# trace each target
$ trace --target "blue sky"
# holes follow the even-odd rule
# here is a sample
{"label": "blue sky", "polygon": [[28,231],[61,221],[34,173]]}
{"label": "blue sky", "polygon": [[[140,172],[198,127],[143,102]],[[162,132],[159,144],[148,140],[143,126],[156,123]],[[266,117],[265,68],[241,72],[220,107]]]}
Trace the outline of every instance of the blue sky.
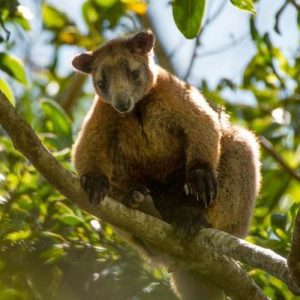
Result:
{"label": "blue sky", "polygon": [[[203,35],[201,48],[198,56],[194,64],[193,71],[188,79],[190,83],[197,85],[204,78],[212,85],[216,84],[221,78],[227,78],[239,83],[244,68],[254,53],[255,49],[248,33],[248,22],[249,14],[235,8],[228,0],[226,5],[220,16],[212,23]],[[183,76],[186,72],[190,59],[194,44],[194,40],[186,40],[175,26],[172,15],[171,7],[168,0],[149,0],[149,13],[154,22],[156,30],[162,41],[168,53],[173,53],[172,59],[178,75]],[[285,11],[281,18],[280,27],[282,32],[281,36],[275,33],[270,36],[274,44],[281,48],[287,57],[293,57],[295,52],[299,46],[299,32],[297,31],[295,10],[290,5]],[[39,11],[34,11],[34,0],[21,0],[20,2],[25,5],[31,7],[35,16],[34,29],[29,38],[29,44],[31,38],[34,56],[39,57],[39,61],[41,65],[46,64],[50,57],[51,53],[51,47],[48,36],[40,33]],[[283,0],[261,0],[259,6],[256,7],[257,13],[257,24],[260,32],[273,31],[274,21],[274,16],[283,2]],[[81,16],[81,6],[84,0],[51,0],[47,1],[66,13],[69,17],[75,21],[80,29],[84,32],[86,29]],[[61,51],[59,58],[60,74],[65,75],[73,71],[70,64],[71,58],[78,52],[83,50],[76,47],[65,46]],[[207,7],[206,17],[210,17],[222,2],[219,0],[209,0]],[[223,46],[232,44],[234,40],[243,37],[241,42],[227,50],[211,55],[206,55]],[[108,35],[113,37],[116,33],[112,32]]]}

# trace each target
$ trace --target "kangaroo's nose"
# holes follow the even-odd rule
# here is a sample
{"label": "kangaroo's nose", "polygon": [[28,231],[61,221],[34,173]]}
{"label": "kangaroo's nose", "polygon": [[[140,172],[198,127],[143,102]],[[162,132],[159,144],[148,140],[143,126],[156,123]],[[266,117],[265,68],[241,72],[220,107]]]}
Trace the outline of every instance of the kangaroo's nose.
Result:
{"label": "kangaroo's nose", "polygon": [[131,102],[129,97],[123,97],[121,98],[117,98],[115,102],[114,101],[113,105],[115,108],[117,110],[122,113],[127,112],[128,112],[131,107]]}

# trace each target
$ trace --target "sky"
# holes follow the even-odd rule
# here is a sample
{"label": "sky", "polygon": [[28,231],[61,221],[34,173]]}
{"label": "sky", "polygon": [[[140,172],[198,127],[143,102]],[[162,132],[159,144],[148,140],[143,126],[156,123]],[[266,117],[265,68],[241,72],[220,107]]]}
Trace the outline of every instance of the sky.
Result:
{"label": "sky", "polygon": [[[201,40],[202,44],[190,76],[187,81],[197,86],[205,78],[212,87],[222,78],[226,78],[238,83],[241,79],[242,71],[256,51],[248,33],[249,14],[234,7],[228,0],[221,14],[212,22],[204,33]],[[158,34],[167,52],[172,55],[172,59],[177,75],[183,78],[186,73],[191,57],[195,40],[186,40],[175,26],[169,0],[149,0],[149,13]],[[280,27],[283,35],[272,34],[271,39],[274,44],[281,48],[287,57],[293,57],[295,52],[299,50],[299,33],[294,23],[296,11],[290,5],[285,11],[281,18]],[[40,35],[41,29],[39,11],[34,11],[36,0],[21,0],[20,3],[30,7],[35,17],[33,21],[33,31],[30,38],[34,57],[39,57],[40,65],[47,64],[51,56],[51,46],[49,42],[49,37],[45,34]],[[284,0],[262,0],[256,8],[257,14],[257,24],[261,33],[271,30],[274,25],[274,16],[282,4]],[[81,6],[84,0],[49,0],[47,1],[66,13],[69,17],[75,21],[81,31],[85,32],[86,28],[81,15]],[[70,61],[73,56],[83,50],[76,47],[65,46],[59,56],[59,72],[63,77],[73,71]],[[206,11],[206,18],[210,17],[224,1],[218,0],[209,0]],[[118,31],[108,33],[109,37],[114,37]],[[221,48],[228,48],[223,51],[215,51]],[[234,45],[236,39],[241,41]]]}

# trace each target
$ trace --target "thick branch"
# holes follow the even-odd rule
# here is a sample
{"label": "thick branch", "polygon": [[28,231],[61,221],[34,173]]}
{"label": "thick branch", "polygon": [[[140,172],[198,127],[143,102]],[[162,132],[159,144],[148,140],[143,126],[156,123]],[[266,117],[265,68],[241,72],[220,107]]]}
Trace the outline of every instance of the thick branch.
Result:
{"label": "thick branch", "polygon": [[[259,268],[280,279],[287,284],[290,290],[296,294],[300,294],[300,288],[296,285],[288,267],[286,259],[269,249],[266,249],[252,244],[224,232],[212,229],[207,229],[201,231],[197,236],[195,243],[207,249],[214,249],[222,254],[249,265]],[[300,261],[300,215],[298,227],[296,225],[294,235],[299,239],[294,241],[293,262]],[[298,228],[298,232],[296,232],[296,228]]]}
{"label": "thick branch", "polygon": [[[277,274],[276,267],[278,261],[281,261],[280,271],[284,269],[287,275],[288,273],[283,258],[279,258],[270,249],[268,253],[260,247],[255,248],[257,259],[247,259],[249,254],[246,250],[246,258],[241,254],[233,253],[237,248],[236,244],[228,242],[229,248],[223,247],[219,244],[226,243],[225,236],[232,236],[224,234],[224,239],[222,243],[216,244],[219,249],[215,249],[213,243],[207,243],[211,239],[211,234],[217,235],[218,231],[211,229],[204,230],[200,233],[196,243],[183,247],[176,239],[170,226],[162,221],[135,210],[129,209],[121,204],[111,199],[107,199],[101,203],[100,209],[92,208],[88,203],[87,196],[81,188],[78,179],[71,174],[61,166],[58,162],[42,144],[29,125],[19,117],[15,110],[8,101],[4,95],[0,91],[0,123],[11,137],[15,147],[25,155],[42,175],[64,195],[77,203],[79,207],[88,212],[115,226],[127,231],[153,244],[161,251],[169,254],[177,260],[186,262],[190,264],[198,263],[203,267],[202,272],[209,278],[235,298],[242,299],[237,290],[235,292],[236,286],[241,286],[241,277],[244,285],[243,296],[244,300],[246,295],[250,295],[246,299],[266,299],[244,270],[240,269],[237,276],[237,269],[234,262],[217,252],[231,253],[228,249],[232,249],[232,257],[237,257],[242,261],[248,262],[254,266],[261,267],[258,257],[263,253],[274,263],[268,267],[268,271],[286,282],[294,293],[300,293],[296,286],[291,284],[289,278],[280,278],[284,275]],[[243,243],[248,244],[242,240],[239,245],[242,247]],[[226,264],[226,273],[223,269]]]}
{"label": "thick branch", "polygon": [[[42,175],[64,195],[77,203],[79,207],[93,215],[113,225],[144,239],[154,245],[161,251],[169,254],[177,261],[183,260],[185,265],[193,265],[195,268],[195,262],[201,264],[202,269],[197,271],[205,272],[205,276],[213,281],[236,299],[243,299],[239,288],[235,293],[235,288],[240,281],[243,280],[243,286],[249,296],[245,299],[266,299],[262,294],[260,290],[244,270],[238,267],[235,262],[223,256],[211,253],[211,251],[199,251],[196,258],[192,256],[190,251],[179,244],[170,226],[164,222],[135,210],[130,209],[112,199],[107,198],[100,204],[100,209],[96,209],[90,206],[86,195],[80,186],[78,179],[64,169],[44,146],[27,123],[19,117],[15,110],[2,93],[0,91],[0,123],[11,137],[15,147],[25,155]],[[226,264],[226,280],[224,280],[224,267]],[[239,277],[235,276],[239,273]]]}
{"label": "thick branch", "polygon": [[295,223],[292,240],[290,253],[288,259],[288,263],[291,270],[292,275],[299,287],[300,285],[300,211],[299,209],[296,218]]}

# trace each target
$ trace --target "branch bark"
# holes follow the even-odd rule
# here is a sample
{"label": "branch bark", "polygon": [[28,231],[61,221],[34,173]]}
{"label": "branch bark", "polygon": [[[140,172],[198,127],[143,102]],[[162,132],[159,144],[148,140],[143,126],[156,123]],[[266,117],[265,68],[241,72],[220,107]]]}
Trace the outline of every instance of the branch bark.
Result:
{"label": "branch bark", "polygon": [[296,216],[295,224],[292,238],[291,249],[288,258],[288,264],[290,268],[293,278],[298,285],[299,287],[300,285],[300,210],[298,210],[298,212]]}
{"label": "branch bark", "polygon": [[[232,258],[237,259],[254,267],[262,268],[285,282],[294,293],[300,295],[300,289],[292,279],[285,259],[271,251],[250,244],[225,233],[212,229],[205,229],[201,231],[194,242],[184,246],[176,239],[170,226],[163,221],[126,207],[112,199],[106,198],[97,209],[90,206],[86,195],[80,186],[79,180],[65,169],[61,165],[44,146],[28,124],[22,119],[18,115],[3,93],[0,91],[0,123],[12,139],[14,145],[36,168],[48,181],[66,197],[76,202],[80,208],[110,224],[120,228],[152,244],[162,252],[170,255],[176,262],[197,270],[215,283],[234,299],[267,299],[246,272]],[[294,238],[297,245],[293,248],[298,254],[300,225],[295,229]]]}

